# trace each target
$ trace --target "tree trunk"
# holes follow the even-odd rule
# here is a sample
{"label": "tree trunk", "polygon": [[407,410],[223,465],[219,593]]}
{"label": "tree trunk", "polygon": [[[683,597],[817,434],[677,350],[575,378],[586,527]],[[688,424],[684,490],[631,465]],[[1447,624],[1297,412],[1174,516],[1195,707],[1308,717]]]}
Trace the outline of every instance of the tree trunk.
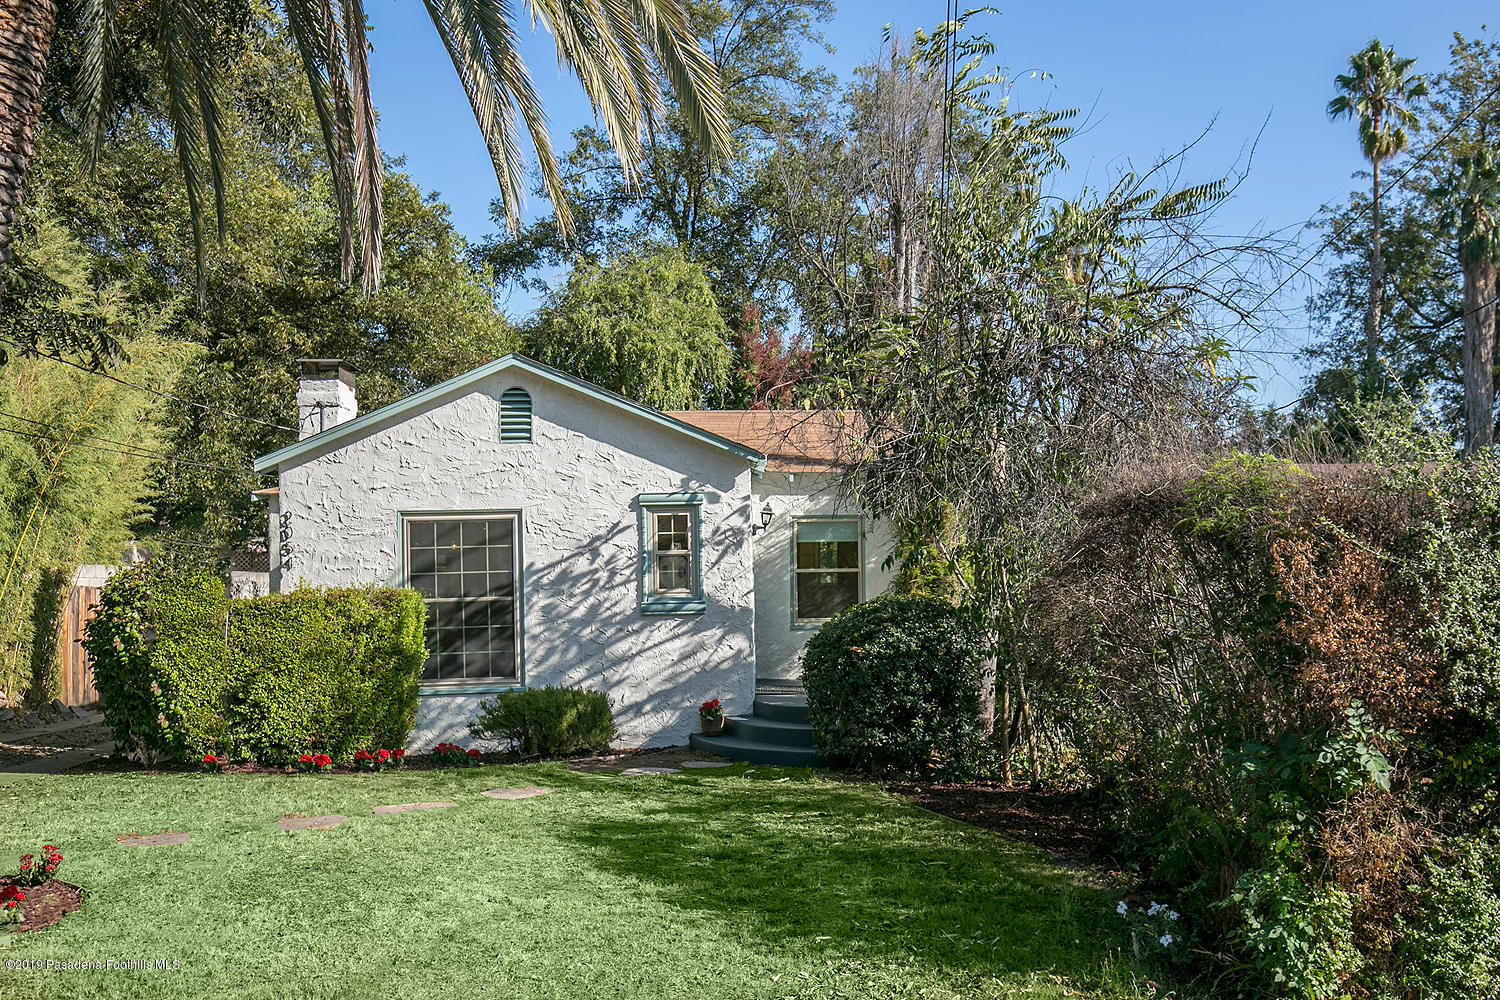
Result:
{"label": "tree trunk", "polygon": [[1370,248],[1370,277],[1369,294],[1365,326],[1365,347],[1367,371],[1373,372],[1378,357],[1379,337],[1382,310],[1385,267],[1381,246],[1381,215],[1380,165],[1378,161],[1373,161],[1372,222]]}
{"label": "tree trunk", "polygon": [[1464,262],[1463,325],[1464,347],[1463,353],[1464,405],[1464,450],[1467,455],[1494,442],[1494,372],[1496,264],[1488,260]]}
{"label": "tree trunk", "polygon": [[9,261],[12,254],[13,228],[20,203],[27,166],[33,150],[33,132],[41,112],[41,95],[56,18],[55,0],[0,0],[0,269]]}
{"label": "tree trunk", "polygon": [[997,651],[999,638],[992,632],[987,636],[989,649],[981,660],[979,687],[979,706],[978,717],[981,728],[986,736],[991,735],[994,730],[996,713],[996,690],[999,673]]}

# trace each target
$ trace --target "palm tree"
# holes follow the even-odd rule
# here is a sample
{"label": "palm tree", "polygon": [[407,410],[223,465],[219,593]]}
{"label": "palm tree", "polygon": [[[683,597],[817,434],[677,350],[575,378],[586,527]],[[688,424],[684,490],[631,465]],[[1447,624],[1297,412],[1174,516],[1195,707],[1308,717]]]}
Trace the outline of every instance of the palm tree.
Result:
{"label": "palm tree", "polygon": [[[623,170],[633,178],[643,157],[641,131],[662,113],[661,82],[664,76],[707,151],[718,153],[729,141],[717,70],[699,46],[681,0],[527,0],[533,26],[539,20],[555,40],[559,63],[575,73],[620,157]],[[354,279],[357,252],[366,292],[378,291],[381,266],[381,184],[383,173],[370,88],[364,0],[280,0],[309,82],[333,176],[346,282]],[[422,0],[464,88],[493,162],[507,219],[513,227],[519,220],[525,179],[519,132],[523,126],[538,160],[542,182],[565,234],[572,224],[540,101],[517,48],[517,7],[509,0]],[[203,202],[211,194],[219,229],[224,225],[224,186],[221,168],[216,14],[211,0],[145,0],[128,6],[134,23],[147,26],[158,52],[170,125],[187,195],[200,262],[203,255]],[[57,0],[0,0],[0,268],[9,259],[14,213],[20,199],[58,10]],[[118,0],[63,0],[82,28],[83,52],[78,88],[92,156],[98,154],[107,131],[113,73],[118,52],[115,17]]]}
{"label": "palm tree", "polygon": [[1488,149],[1479,149],[1472,155],[1456,158],[1454,169],[1446,184],[1432,191],[1430,197],[1445,206],[1442,225],[1456,232],[1458,252],[1464,279],[1462,320],[1463,326],[1464,450],[1466,454],[1494,443],[1495,364],[1497,265],[1500,257],[1500,165]]}
{"label": "palm tree", "polygon": [[1370,283],[1365,325],[1366,366],[1372,371],[1377,359],[1384,287],[1384,261],[1381,250],[1381,164],[1409,148],[1407,128],[1416,126],[1417,118],[1408,105],[1427,94],[1426,78],[1409,73],[1415,59],[1396,57],[1392,48],[1382,46],[1378,39],[1350,58],[1350,73],[1337,75],[1334,82],[1341,93],[1326,105],[1332,119],[1357,116],[1363,155],[1372,163],[1372,226],[1369,253]]}

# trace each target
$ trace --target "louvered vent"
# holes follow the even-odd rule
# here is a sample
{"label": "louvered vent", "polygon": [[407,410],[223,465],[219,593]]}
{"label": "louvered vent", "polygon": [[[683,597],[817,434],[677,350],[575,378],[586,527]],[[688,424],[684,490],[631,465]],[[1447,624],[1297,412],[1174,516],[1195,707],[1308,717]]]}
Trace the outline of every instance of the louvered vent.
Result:
{"label": "louvered vent", "polygon": [[501,397],[500,438],[501,442],[517,442],[526,443],[531,441],[532,411],[531,397],[527,391],[517,386],[504,391]]}

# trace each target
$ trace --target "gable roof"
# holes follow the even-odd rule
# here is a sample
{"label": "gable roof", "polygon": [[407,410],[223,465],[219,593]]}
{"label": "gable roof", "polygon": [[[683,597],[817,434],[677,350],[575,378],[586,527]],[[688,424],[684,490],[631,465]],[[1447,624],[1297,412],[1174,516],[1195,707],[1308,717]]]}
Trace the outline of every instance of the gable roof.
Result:
{"label": "gable roof", "polygon": [[736,441],[765,455],[765,470],[795,473],[818,473],[837,472],[851,464],[851,442],[847,429],[856,418],[853,411],[835,410],[706,410],[702,411],[669,411],[668,415],[711,433]]}
{"label": "gable roof", "polygon": [[754,448],[612,392],[519,354],[508,354],[470,371],[257,458],[253,464],[254,472],[264,472],[301,457],[314,450],[354,437],[380,422],[421,410],[445,395],[479,382],[492,375],[513,369],[519,369],[554,383],[574,390],[643,418],[660,426],[729,452],[749,461],[758,472],[764,469],[765,455]]}

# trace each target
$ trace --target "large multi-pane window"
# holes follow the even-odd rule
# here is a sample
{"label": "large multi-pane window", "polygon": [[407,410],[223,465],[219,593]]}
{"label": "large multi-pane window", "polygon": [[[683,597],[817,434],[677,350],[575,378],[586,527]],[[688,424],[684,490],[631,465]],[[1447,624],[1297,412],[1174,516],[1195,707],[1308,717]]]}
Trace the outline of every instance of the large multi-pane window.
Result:
{"label": "large multi-pane window", "polygon": [[514,680],[518,675],[516,596],[516,520],[514,516],[480,515],[464,517],[411,517],[406,519],[406,565],[409,585],[423,595],[427,608],[427,645],[429,656],[422,675],[425,681],[452,682],[501,678]]}
{"label": "large multi-pane window", "polygon": [[862,566],[859,519],[800,519],[793,522],[793,616],[795,624],[808,625],[824,622],[861,600]]}

